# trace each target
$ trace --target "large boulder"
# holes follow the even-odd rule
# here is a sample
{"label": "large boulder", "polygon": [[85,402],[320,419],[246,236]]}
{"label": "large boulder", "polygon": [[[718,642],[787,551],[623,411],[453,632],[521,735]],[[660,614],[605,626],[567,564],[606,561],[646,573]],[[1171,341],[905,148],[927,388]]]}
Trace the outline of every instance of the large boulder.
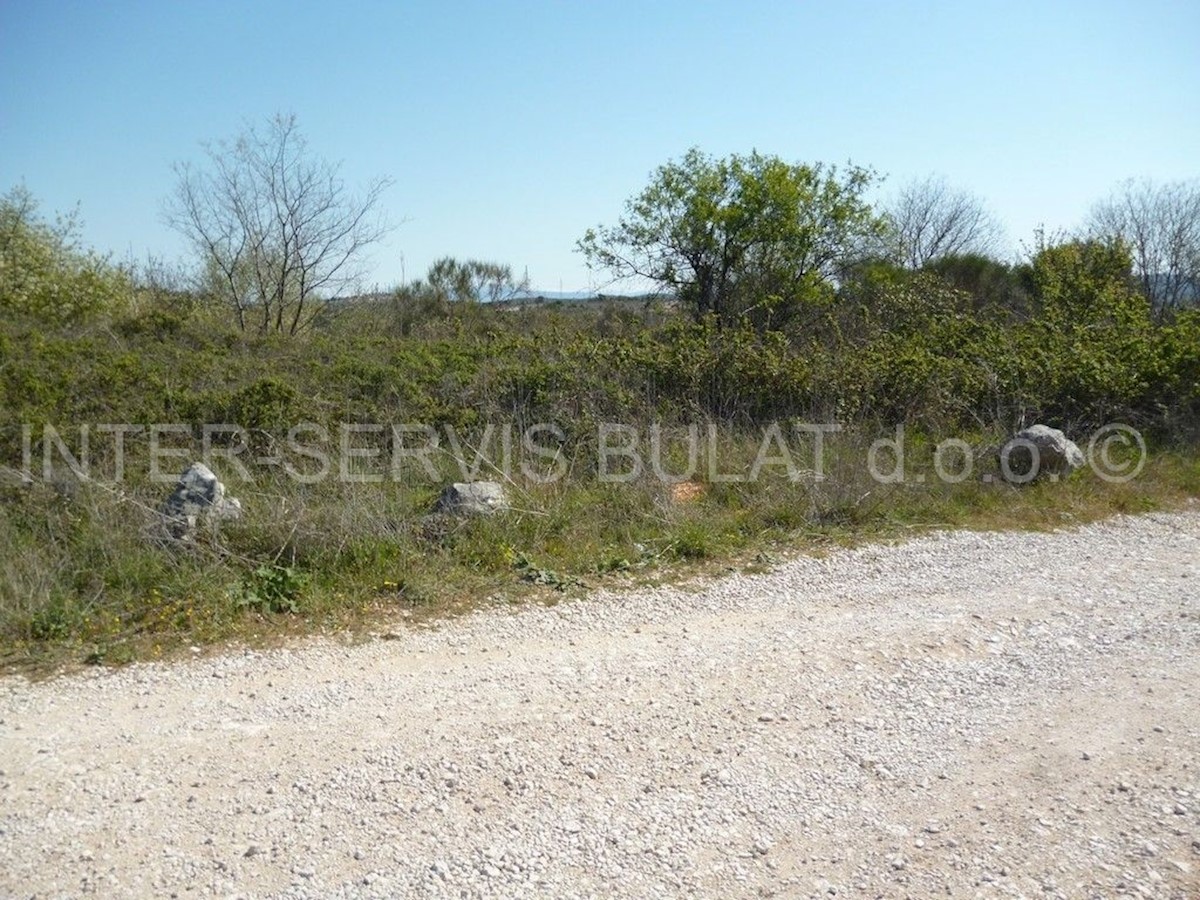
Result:
{"label": "large boulder", "polygon": [[1060,430],[1041,424],[1036,424],[1018,432],[1004,444],[1000,452],[1001,472],[1007,480],[1017,483],[1025,483],[1047,476],[1059,477],[1066,475],[1083,466],[1085,461],[1083,451]]}
{"label": "large boulder", "polygon": [[489,515],[509,508],[507,495],[502,485],[491,480],[465,483],[454,483],[444,488],[435,505],[434,512],[461,515]]}
{"label": "large boulder", "polygon": [[241,516],[242,509],[239,499],[226,496],[226,489],[213,472],[201,463],[192,463],[181,475],[173,491],[161,508],[163,527],[168,537],[177,541],[193,541],[202,522],[213,523],[226,519],[235,519]]}

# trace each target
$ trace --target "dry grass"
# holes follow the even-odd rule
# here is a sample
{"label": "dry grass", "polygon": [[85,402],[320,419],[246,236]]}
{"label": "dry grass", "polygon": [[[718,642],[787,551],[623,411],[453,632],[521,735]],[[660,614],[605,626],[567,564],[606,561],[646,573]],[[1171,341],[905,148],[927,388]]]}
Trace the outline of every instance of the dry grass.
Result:
{"label": "dry grass", "polygon": [[[231,641],[261,645],[306,632],[361,634],[405,618],[414,621],[464,612],[482,604],[552,597],[590,587],[683,578],[730,567],[761,568],[778,556],[867,540],[903,537],[932,528],[1060,528],[1118,514],[1173,508],[1200,495],[1200,461],[1195,454],[1157,453],[1135,481],[1109,484],[1085,469],[1062,483],[1015,487],[977,477],[954,486],[932,478],[919,450],[909,456],[906,483],[880,485],[866,471],[864,443],[848,436],[827,455],[825,479],[790,481],[783,472],[764,468],[756,481],[604,484],[583,474],[549,485],[513,483],[516,511],[497,517],[461,520],[427,516],[437,485],[422,483],[296,485],[283,479],[230,487],[246,504],[246,518],[188,549],[164,547],[147,537],[162,486],[118,491],[94,484],[6,486],[0,502],[0,543],[9,548],[0,561],[0,667],[37,672],[80,662],[115,664]],[[731,443],[723,471],[748,471],[759,443],[748,437]]]}

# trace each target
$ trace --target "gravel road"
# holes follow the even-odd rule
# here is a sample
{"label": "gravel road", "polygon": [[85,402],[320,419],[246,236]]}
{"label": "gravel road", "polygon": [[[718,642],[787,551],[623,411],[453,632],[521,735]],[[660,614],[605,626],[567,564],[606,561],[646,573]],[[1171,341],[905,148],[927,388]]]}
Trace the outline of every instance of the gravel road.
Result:
{"label": "gravel road", "polygon": [[784,562],[771,572],[626,593],[602,592],[551,607],[499,608],[352,646],[333,639],[309,640],[275,652],[244,652],[66,676],[40,683],[0,679],[0,893],[6,896],[635,897],[1200,897],[1200,507],[1183,512],[1126,518],[1053,534],[951,532]]}

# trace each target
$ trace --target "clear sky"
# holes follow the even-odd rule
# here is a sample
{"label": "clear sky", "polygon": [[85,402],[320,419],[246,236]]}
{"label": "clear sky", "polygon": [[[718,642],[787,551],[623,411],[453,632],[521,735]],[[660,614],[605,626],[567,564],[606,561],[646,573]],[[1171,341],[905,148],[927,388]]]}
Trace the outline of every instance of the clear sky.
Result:
{"label": "clear sky", "polygon": [[161,204],[174,185],[173,162],[202,159],[201,142],[229,136],[278,112],[294,113],[314,152],[338,162],[352,186],[380,174],[395,179],[384,204],[398,227],[373,254],[373,281],[382,288],[418,276],[441,254],[506,262],[544,290],[582,290],[596,284],[573,245],[590,225],[613,222],[655,168],[695,145],[716,156],[756,149],[791,161],[866,164],[889,178],[881,191],[934,172],[980,196],[1004,224],[1015,252],[1040,223],[1052,232],[1077,226],[1092,204],[1127,176],[1171,180],[1200,174],[1200,0],[1034,0],[711,2],[688,0],[625,2],[252,2],[0,0],[0,192],[24,181],[48,213],[80,206],[84,242],[117,257],[183,259],[183,242],[161,225]]}

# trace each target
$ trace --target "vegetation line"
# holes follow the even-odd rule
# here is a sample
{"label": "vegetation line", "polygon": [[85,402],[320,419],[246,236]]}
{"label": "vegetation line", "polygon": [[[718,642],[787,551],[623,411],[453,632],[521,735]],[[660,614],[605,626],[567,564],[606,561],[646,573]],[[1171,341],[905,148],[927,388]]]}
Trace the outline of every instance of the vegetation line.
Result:
{"label": "vegetation line", "polygon": [[[865,202],[870,170],[793,164],[760,154],[714,159],[696,151],[657,170],[615,225],[591,230],[579,246],[596,267],[653,280],[657,294],[577,303],[535,301],[504,265],[444,258],[422,279],[389,293],[358,297],[307,288],[336,282],[378,229],[365,199],[324,192],[322,209],[295,209],[291,227],[343,224],[351,241],[340,255],[292,266],[306,247],[251,228],[278,215],[238,219],[225,249],[206,238],[188,277],[120,268],[76,246],[69,225],[47,224],[21,189],[0,199],[0,668],[44,669],[66,662],[119,663],[222,640],[265,641],[302,630],[369,630],[373,624],[717,568],[762,566],[772,554],[948,526],[1055,528],[1113,514],[1175,507],[1200,494],[1200,315],[1184,257],[1164,261],[1171,278],[1146,277],[1156,244],[1125,239],[1133,225],[1102,205],[1090,232],[1039,242],[1019,264],[988,256],[991,228],[969,198],[930,180],[883,209]],[[244,506],[241,519],[204,524],[188,543],[153,539],[170,475],[203,458]],[[1078,443],[1086,463],[1072,474],[1013,485],[995,452],[1020,427],[1048,423]],[[510,509],[465,519],[432,510],[445,485],[488,477],[510,492]],[[308,165],[293,125],[257,138],[285,141],[284,173],[331,187],[329,168]],[[214,184],[190,171],[185,200],[207,201]],[[253,246],[257,256],[213,256]],[[190,219],[198,236],[214,223]]]}

